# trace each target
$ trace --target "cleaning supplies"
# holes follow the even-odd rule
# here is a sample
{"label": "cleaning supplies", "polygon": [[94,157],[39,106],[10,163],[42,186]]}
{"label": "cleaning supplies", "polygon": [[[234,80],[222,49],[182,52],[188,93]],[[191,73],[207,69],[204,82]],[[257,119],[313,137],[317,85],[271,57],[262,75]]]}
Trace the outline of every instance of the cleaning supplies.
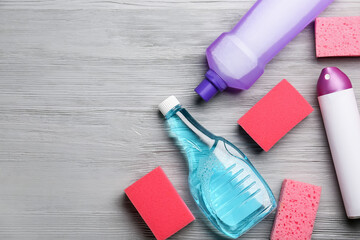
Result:
{"label": "cleaning supplies", "polygon": [[319,78],[317,86],[318,95],[318,99],[329,144],[343,200],[348,218],[354,219],[360,217],[360,154],[359,150],[360,142],[360,118],[357,103],[350,79],[340,70],[335,67],[328,67],[323,70]]}
{"label": "cleaning supplies", "polygon": [[360,56],[360,16],[354,16],[352,17],[325,17],[317,18],[315,22],[316,57],[351,57]]}
{"label": "cleaning supplies", "polygon": [[141,216],[151,230],[157,240],[165,240],[190,223],[195,219],[194,217],[184,202],[179,195],[174,187],[165,174],[161,167],[157,167],[127,188],[126,187],[125,192]]}
{"label": "cleaning supplies", "polygon": [[189,169],[189,184],[191,193],[195,201],[207,217],[217,229],[226,235],[233,238],[237,238],[267,216],[276,206],[275,197],[266,183],[244,154],[231,143],[223,138],[214,135],[201,126],[180,104],[178,100],[172,95],[159,105],[159,109],[166,119],[170,131],[170,135],[176,139],[179,146],[187,156]]}
{"label": "cleaning supplies", "polygon": [[312,107],[306,100],[288,81],[284,79],[271,90],[244,115],[238,120],[238,124],[252,137],[255,142],[257,142],[262,149],[267,152],[288,132],[313,111]]}
{"label": "cleaning supplies", "polygon": [[222,91],[228,87],[235,89],[249,89],[259,77],[263,74],[265,66],[272,58],[314,19],[321,12],[334,0],[258,0],[255,4],[233,29],[229,33],[224,33],[214,42],[207,49],[206,54],[210,70],[206,73],[205,78],[195,90],[206,102],[210,99],[218,92]]}
{"label": "cleaning supplies", "polygon": [[319,205],[321,192],[321,187],[310,184],[287,179],[283,181],[280,197],[279,204],[270,239],[273,240],[310,240],[311,238]]}

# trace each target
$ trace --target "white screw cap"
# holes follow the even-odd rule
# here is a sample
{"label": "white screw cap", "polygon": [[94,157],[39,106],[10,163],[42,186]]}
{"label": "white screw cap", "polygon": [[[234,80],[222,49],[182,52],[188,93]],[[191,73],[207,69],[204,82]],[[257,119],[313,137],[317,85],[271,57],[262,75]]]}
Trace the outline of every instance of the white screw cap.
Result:
{"label": "white screw cap", "polygon": [[160,111],[164,116],[171,110],[176,106],[180,104],[180,103],[175,96],[172,95],[159,104],[158,107]]}

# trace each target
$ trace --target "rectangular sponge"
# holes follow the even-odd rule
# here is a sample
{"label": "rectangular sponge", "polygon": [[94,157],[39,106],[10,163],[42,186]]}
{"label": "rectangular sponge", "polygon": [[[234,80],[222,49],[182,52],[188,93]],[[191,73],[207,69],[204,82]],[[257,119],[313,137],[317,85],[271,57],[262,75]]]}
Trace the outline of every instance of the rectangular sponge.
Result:
{"label": "rectangular sponge", "polygon": [[284,79],[277,85],[258,102],[243,116],[238,120],[238,124],[252,137],[254,141],[258,143],[261,148],[267,152],[278,141],[289,131],[313,111],[311,106],[304,98],[288,81]]}
{"label": "rectangular sponge", "polygon": [[360,16],[356,16],[352,17],[325,17],[317,18],[315,22],[315,30],[316,52],[317,57],[355,56],[360,56]]}
{"label": "rectangular sponge", "polygon": [[310,240],[312,234],[321,194],[321,187],[305,183],[287,179],[285,179],[282,186],[278,208],[271,235],[271,240]]}
{"label": "rectangular sponge", "polygon": [[167,177],[161,167],[158,167],[124,190],[126,194],[157,239],[162,240],[166,239],[187,225],[195,219],[194,217]]}

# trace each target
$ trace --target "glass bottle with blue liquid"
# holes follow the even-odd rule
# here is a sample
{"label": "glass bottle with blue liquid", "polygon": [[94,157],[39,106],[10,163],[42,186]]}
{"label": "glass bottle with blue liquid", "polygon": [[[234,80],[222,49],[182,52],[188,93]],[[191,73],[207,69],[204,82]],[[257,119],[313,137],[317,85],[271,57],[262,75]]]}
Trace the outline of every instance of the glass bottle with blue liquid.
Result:
{"label": "glass bottle with blue liquid", "polygon": [[188,159],[189,172],[189,176],[188,180],[191,193],[195,201],[206,216],[219,231],[231,238],[237,238],[262,220],[276,208],[276,202],[273,194],[268,185],[244,154],[235,146],[224,138],[212,134],[198,123],[180,104],[176,97],[171,96],[159,105],[159,109],[165,117],[171,137],[175,138],[177,143]]}

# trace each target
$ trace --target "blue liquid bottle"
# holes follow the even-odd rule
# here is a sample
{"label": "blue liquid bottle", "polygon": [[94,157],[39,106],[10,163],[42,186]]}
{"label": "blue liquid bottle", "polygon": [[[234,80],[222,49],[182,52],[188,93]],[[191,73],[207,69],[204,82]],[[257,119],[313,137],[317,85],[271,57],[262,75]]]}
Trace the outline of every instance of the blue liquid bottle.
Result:
{"label": "blue liquid bottle", "polygon": [[211,222],[219,231],[232,238],[237,238],[266,217],[271,212],[276,208],[276,201],[268,185],[243,153],[231,143],[225,139],[214,135],[201,126],[180,104],[178,100],[173,96],[172,95],[159,105],[159,110],[162,112],[166,119],[171,137],[175,138],[178,145],[185,154],[188,160],[189,172],[189,176],[188,180],[191,193],[195,201],[203,212]]}

